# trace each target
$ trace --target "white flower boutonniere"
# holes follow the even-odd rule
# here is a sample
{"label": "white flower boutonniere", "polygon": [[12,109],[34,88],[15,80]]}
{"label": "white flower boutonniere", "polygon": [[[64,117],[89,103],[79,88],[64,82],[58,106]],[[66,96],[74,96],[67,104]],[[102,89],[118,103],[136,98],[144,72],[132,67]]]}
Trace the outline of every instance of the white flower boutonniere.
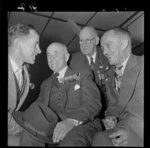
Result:
{"label": "white flower boutonniere", "polygon": [[74,90],[78,90],[80,87],[79,83],[78,85],[77,83],[74,87]]}

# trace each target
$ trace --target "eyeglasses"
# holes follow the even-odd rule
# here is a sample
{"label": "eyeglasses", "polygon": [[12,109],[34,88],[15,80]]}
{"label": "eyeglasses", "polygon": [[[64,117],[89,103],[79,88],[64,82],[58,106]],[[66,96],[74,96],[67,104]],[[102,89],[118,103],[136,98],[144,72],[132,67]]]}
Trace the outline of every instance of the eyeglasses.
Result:
{"label": "eyeglasses", "polygon": [[84,40],[79,40],[79,43],[82,44],[84,43],[89,44],[96,38],[94,36],[93,38]]}

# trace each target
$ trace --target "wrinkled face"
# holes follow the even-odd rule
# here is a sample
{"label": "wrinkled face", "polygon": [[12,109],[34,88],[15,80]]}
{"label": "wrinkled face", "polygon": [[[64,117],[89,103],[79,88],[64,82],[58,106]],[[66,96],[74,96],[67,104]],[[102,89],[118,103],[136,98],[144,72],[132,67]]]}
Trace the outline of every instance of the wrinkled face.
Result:
{"label": "wrinkled face", "polygon": [[93,55],[96,50],[96,45],[98,44],[94,33],[90,30],[89,30],[85,29],[87,30],[82,30],[80,33],[79,40],[80,48],[83,54],[90,56]]}
{"label": "wrinkled face", "polygon": [[21,38],[20,41],[19,48],[20,46],[19,50],[20,48],[20,55],[24,63],[25,62],[30,64],[34,64],[35,62],[36,55],[41,53],[41,51],[39,47],[39,36],[34,30],[30,30],[30,34],[27,36]]}
{"label": "wrinkled face", "polygon": [[101,39],[101,47],[105,56],[108,58],[110,64],[112,65],[116,65],[120,63],[121,57],[121,45],[120,40],[110,33],[107,33],[103,35]]}
{"label": "wrinkled face", "polygon": [[58,72],[65,67],[67,62],[65,53],[61,49],[56,47],[57,48],[52,47],[48,47],[47,52],[47,58],[48,64],[50,68],[51,69],[55,72]]}

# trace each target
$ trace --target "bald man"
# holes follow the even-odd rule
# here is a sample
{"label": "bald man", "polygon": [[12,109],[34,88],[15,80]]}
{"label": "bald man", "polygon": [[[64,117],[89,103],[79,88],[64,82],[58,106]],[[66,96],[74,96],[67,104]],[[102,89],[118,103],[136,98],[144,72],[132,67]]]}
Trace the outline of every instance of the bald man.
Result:
{"label": "bald man", "polygon": [[103,53],[100,47],[98,46],[99,42],[99,37],[97,31],[91,26],[85,26],[81,31],[79,35],[79,40],[80,48],[81,52],[74,53],[72,56],[69,64],[72,69],[84,69],[88,68],[91,69],[94,75],[94,80],[96,83],[98,87],[101,92],[102,96],[102,101],[103,107],[102,111],[106,109],[105,94],[105,80],[107,80],[107,76],[106,72],[109,71],[110,67],[108,60],[103,54]]}
{"label": "bald man", "polygon": [[109,62],[113,66],[111,70],[110,76],[106,84],[106,88],[109,101],[108,107],[105,113],[105,118],[103,121],[106,130],[103,132],[98,132],[95,136],[93,140],[93,146],[135,146],[135,147],[139,146],[143,146],[143,120],[144,86],[144,56],[136,56],[131,53],[132,46],[131,45],[131,40],[130,33],[124,29],[118,28],[113,29],[109,30],[104,33],[101,39],[101,44],[104,55],[108,58]]}
{"label": "bald man", "polygon": [[[87,70],[73,71],[67,66],[67,62],[69,58],[69,54],[65,45],[55,42],[48,46],[47,51],[47,59],[49,68],[53,71],[53,74],[42,83],[41,90],[40,94],[37,100],[37,102],[41,103],[47,106],[54,111],[59,118],[58,122],[54,129],[53,134],[52,140],[54,144],[61,146],[87,146],[91,144],[92,139],[94,135],[101,127],[99,120],[94,121],[95,116],[97,116],[101,109],[100,94],[99,90],[95,84],[92,80],[92,72]],[[21,143],[22,146],[45,146],[45,144],[39,141],[28,133],[24,132]]]}

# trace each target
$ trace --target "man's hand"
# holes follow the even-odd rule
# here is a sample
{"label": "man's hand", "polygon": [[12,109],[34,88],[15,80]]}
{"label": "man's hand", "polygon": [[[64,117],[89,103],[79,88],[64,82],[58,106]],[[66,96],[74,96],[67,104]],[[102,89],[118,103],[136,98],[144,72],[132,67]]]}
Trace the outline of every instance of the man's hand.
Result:
{"label": "man's hand", "polygon": [[117,123],[117,120],[115,116],[109,116],[105,117],[105,119],[102,119],[103,123],[105,127],[105,129],[110,129],[115,127]]}
{"label": "man's hand", "polygon": [[64,138],[67,133],[72,129],[74,125],[73,122],[72,122],[68,119],[65,120],[58,123],[57,124],[54,130],[53,135],[53,142],[56,143],[57,143]]}
{"label": "man's hand", "polygon": [[111,138],[112,142],[114,145],[115,146],[127,146],[128,142],[127,135],[127,133],[124,129],[120,129],[116,132],[113,133],[108,137]]}

